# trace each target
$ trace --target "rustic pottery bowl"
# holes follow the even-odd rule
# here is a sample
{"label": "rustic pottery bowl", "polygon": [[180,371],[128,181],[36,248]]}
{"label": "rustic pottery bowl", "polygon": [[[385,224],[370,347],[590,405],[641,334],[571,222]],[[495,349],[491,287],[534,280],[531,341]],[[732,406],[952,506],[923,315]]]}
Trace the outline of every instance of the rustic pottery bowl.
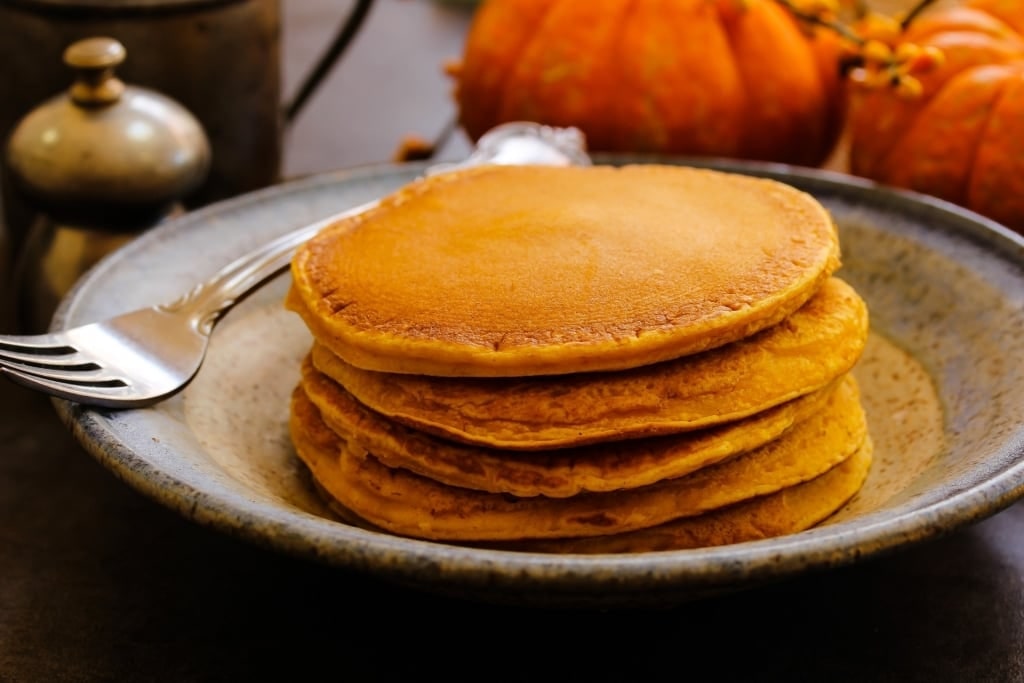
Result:
{"label": "rustic pottery bowl", "polygon": [[[815,194],[833,213],[840,228],[844,264],[839,272],[868,300],[873,340],[857,369],[876,445],[876,462],[862,492],[832,519],[813,529],[787,537],[706,549],[626,555],[550,555],[474,549],[408,539],[351,526],[335,519],[318,499],[292,451],[286,428],[288,398],[310,340],[304,326],[281,306],[288,278],[281,277],[231,311],[215,332],[206,366],[184,392],[150,409],[110,412],[55,400],[59,414],[89,452],[126,483],[187,518],[267,547],[438,593],[490,602],[556,606],[664,606],[848,564],[954,530],[1000,511],[1024,495],[1024,239],[995,224],[946,203],[833,173],[754,163],[676,159],[670,163],[690,163],[776,178]],[[53,326],[70,327],[173,298],[239,254],[284,231],[397,188],[423,171],[421,165],[386,165],[311,177],[217,204],[162,225],[110,256],[85,276],[59,307]],[[605,163],[648,162],[652,159],[607,157]]]}

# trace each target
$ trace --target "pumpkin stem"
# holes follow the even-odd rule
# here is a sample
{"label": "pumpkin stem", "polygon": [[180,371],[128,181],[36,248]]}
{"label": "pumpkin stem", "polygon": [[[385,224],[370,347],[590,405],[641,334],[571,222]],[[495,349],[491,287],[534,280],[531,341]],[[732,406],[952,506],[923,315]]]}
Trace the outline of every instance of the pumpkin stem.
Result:
{"label": "pumpkin stem", "polygon": [[810,25],[830,29],[846,40],[856,45],[863,45],[864,40],[845,24],[829,15],[819,11],[804,9],[791,0],[776,0],[776,2],[787,9],[797,19]]}
{"label": "pumpkin stem", "polygon": [[900,21],[900,25],[903,30],[906,30],[915,18],[928,7],[933,4],[935,0],[919,0],[907,13]]}

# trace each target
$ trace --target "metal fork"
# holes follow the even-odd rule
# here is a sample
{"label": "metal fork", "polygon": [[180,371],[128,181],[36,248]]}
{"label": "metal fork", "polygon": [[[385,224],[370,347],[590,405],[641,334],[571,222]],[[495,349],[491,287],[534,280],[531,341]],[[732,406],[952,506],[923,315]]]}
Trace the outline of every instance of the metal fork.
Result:
{"label": "metal fork", "polygon": [[[286,234],[233,261],[215,275],[172,302],[141,309],[103,321],[42,335],[0,335],[0,372],[17,383],[70,401],[108,408],[130,408],[147,406],[169,397],[186,386],[197,373],[205,357],[212,331],[223,315],[247,295],[287,269],[296,248],[328,225],[376,206],[377,200],[339,213]],[[470,165],[491,164],[590,165],[582,133],[576,128],[556,128],[529,123],[511,123],[496,127],[479,140],[472,154],[463,162],[429,167],[427,175]]]}

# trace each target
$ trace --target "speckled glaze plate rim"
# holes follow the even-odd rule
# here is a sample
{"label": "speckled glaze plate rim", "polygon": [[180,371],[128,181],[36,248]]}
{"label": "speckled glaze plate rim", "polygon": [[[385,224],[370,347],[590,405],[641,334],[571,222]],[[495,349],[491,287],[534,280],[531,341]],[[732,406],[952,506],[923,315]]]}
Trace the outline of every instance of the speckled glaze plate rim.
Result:
{"label": "speckled glaze plate rim", "polygon": [[[521,604],[618,606],[664,604],[741,588],[810,571],[839,566],[948,532],[987,517],[1024,498],[1024,425],[1009,437],[982,477],[938,499],[907,505],[789,536],[716,548],[623,555],[553,555],[477,549],[409,539],[365,530],[253,498],[191,485],[175,475],[172,465],[183,464],[141,456],[139,439],[114,427],[107,413],[54,399],[56,411],[88,452],[127,484],[192,521],[276,550],[447,594]],[[255,216],[283,196],[324,188],[337,188],[339,204],[332,211],[363,202],[370,197],[345,192],[346,187],[385,182],[396,186],[417,176],[423,164],[383,164],[306,177],[205,207],[157,227],[101,262],[81,279],[60,305],[51,327],[58,329],[90,321],[81,303],[103,293],[108,273],[131,266],[132,256],[146,250],[161,250],[168,241],[208,239],[224,214]],[[594,157],[598,163],[678,163],[771,177],[803,187],[853,195],[861,201],[932,217],[973,240],[1015,269],[1024,269],[1024,238],[995,223],[949,203],[835,172],[767,163],[726,160],[605,155]],[[209,250],[224,263],[251,246],[218,234],[225,242],[211,240]],[[178,283],[167,283],[168,298],[181,292]],[[189,455],[163,452],[160,458],[185,458]]]}

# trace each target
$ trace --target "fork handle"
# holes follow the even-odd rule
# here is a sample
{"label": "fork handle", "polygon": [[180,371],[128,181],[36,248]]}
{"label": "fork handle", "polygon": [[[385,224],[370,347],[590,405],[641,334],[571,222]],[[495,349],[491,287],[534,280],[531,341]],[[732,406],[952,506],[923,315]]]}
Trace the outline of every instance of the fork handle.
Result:
{"label": "fork handle", "polygon": [[[198,285],[178,300],[156,307],[164,311],[188,314],[197,330],[208,335],[220,317],[248,294],[287,269],[297,248],[324,228],[345,218],[362,213],[379,205],[379,199],[335,214],[287,233],[228,264],[210,279]],[[575,128],[558,128],[523,122],[515,122],[496,127],[480,138],[470,156],[463,162],[440,164],[427,168],[425,174],[430,175],[470,166],[489,164],[519,165],[586,166],[591,164],[582,132]]]}

